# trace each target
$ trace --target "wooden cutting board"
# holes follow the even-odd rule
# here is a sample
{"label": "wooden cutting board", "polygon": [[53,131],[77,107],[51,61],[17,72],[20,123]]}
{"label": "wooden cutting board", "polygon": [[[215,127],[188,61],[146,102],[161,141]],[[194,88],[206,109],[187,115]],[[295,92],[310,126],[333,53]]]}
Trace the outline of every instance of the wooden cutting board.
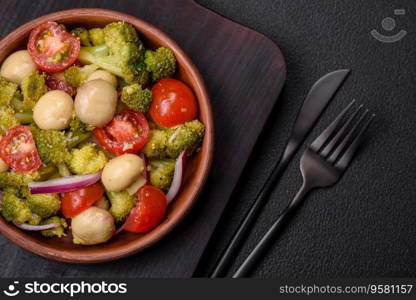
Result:
{"label": "wooden cutting board", "polygon": [[212,103],[215,123],[215,151],[211,174],[197,204],[186,218],[169,236],[145,251],[123,260],[95,265],[72,265],[46,260],[17,247],[3,237],[0,238],[2,267],[0,276],[95,277],[188,277],[192,275],[200,258],[232,192],[271,110],[277,100],[285,80],[286,69],[284,59],[279,49],[271,40],[260,34],[233,22],[205,8],[190,0],[118,1],[110,0],[92,0],[28,1],[2,0],[0,15],[9,17],[0,19],[0,33],[2,37],[18,26],[34,18],[53,11],[79,7],[97,7],[118,10],[141,18],[157,26],[173,38],[188,54],[200,70],[206,82]]}

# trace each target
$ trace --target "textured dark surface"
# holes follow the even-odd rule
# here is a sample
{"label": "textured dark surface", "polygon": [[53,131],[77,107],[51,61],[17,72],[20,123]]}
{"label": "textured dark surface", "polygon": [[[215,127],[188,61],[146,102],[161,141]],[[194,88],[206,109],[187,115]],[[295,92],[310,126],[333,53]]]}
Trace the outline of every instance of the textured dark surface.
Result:
{"label": "textured dark surface", "polygon": [[[371,138],[338,184],[333,188],[313,192],[263,261],[254,272],[253,276],[288,278],[407,276],[416,276],[416,133],[415,113],[416,109],[416,41],[415,37],[416,25],[414,16],[416,5],[415,1],[357,1],[271,1],[217,1],[201,0],[200,3],[236,21],[265,34],[278,44],[285,56],[288,72],[288,77],[283,92],[251,157],[250,162],[204,256],[196,274],[200,276],[207,274],[244,213],[278,157],[288,135],[297,110],[313,82],[328,71],[340,68],[350,68],[352,72],[309,138],[313,139],[352,97],[364,103],[378,114],[370,132]],[[252,232],[251,236],[234,265],[234,270],[297,190],[301,181],[298,155],[276,189],[273,197]],[[373,39],[369,33],[373,28],[384,34],[392,34],[382,30],[380,23],[382,19],[389,16],[398,22],[394,34],[400,29],[407,29],[408,35],[398,43],[384,44]],[[406,16],[395,16],[392,11],[397,8],[406,8]]]}
{"label": "textured dark surface", "polygon": [[1,1],[0,16],[9,16],[0,20],[1,35],[33,18],[55,10],[78,7],[96,7],[111,8],[138,16],[156,25],[173,37],[190,56],[199,68],[206,81],[211,96],[216,130],[215,141],[216,147],[211,174],[196,206],[178,228],[166,238],[146,251],[122,260],[97,265],[81,266],[59,263],[43,259],[21,249],[2,238],[0,239],[1,251],[0,258],[3,262],[0,274],[4,276],[39,276],[58,277],[62,276],[113,277],[187,277],[191,276],[200,258],[260,132],[276,100],[284,81],[284,62],[280,51],[270,40],[255,32],[230,21],[196,4],[190,0],[122,1],[19,1]]}
{"label": "textured dark surface", "polygon": [[[352,73],[329,107],[308,140],[317,135],[339,111],[344,105],[354,98],[365,103],[378,114],[370,132],[372,138],[338,184],[333,188],[312,193],[279,240],[255,272],[254,276],[310,278],[396,276],[416,276],[416,190],[415,184],[416,154],[415,120],[416,104],[416,58],[415,19],[416,3],[412,0],[371,0],[367,1],[351,0],[336,1],[244,0],[227,1],[217,0],[197,0],[202,4],[236,21],[267,35],[280,46],[285,56],[288,70],[288,77],[284,90],[258,143],[230,204],[220,223],[195,275],[202,276],[208,273],[252,199],[270,171],[284,144],[297,111],[313,82],[327,72],[340,68],[352,68]],[[275,194],[256,225],[234,268],[250,250],[278,213],[295,193],[301,181],[298,165],[298,155],[289,168],[276,190]],[[68,275],[95,275],[113,269],[113,276],[126,269],[131,262],[128,260],[97,268],[81,267],[76,271],[62,272],[58,264],[39,260],[35,268],[40,271]],[[2,243],[2,249],[7,249],[7,257],[2,250],[3,266],[9,275],[25,274],[30,275],[31,271],[24,262],[33,256],[8,243]],[[392,44],[383,44],[373,39],[369,33],[374,28],[385,34],[380,25],[381,20],[388,16],[394,17],[398,28],[406,29],[409,33],[402,41]],[[12,15],[8,9],[9,17],[2,28],[3,33],[11,30],[15,21],[27,12],[19,10]],[[393,16],[394,8],[406,8],[406,16]]]}

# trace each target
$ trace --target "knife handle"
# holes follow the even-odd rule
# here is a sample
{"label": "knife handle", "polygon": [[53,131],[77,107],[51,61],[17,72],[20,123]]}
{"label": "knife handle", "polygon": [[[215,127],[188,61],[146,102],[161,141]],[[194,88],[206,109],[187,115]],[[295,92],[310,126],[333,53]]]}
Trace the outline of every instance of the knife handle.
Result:
{"label": "knife handle", "polygon": [[286,168],[289,162],[299,145],[294,142],[289,142],[287,147],[281,158],[276,164],[272,172],[262,187],[250,208],[234,233],[233,236],[221,256],[211,274],[211,278],[223,277],[228,267],[235,257],[237,251],[248,235],[252,224],[260,211],[268,199],[276,184]]}

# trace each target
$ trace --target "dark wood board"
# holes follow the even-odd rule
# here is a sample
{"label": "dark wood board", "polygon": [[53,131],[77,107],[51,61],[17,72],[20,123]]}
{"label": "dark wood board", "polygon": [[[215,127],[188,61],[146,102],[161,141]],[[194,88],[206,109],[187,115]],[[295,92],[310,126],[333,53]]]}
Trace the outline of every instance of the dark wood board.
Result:
{"label": "dark wood board", "polygon": [[210,93],[213,108],[215,124],[215,152],[212,170],[206,185],[195,207],[180,225],[165,239],[143,252],[122,260],[94,265],[75,265],[60,263],[43,259],[21,249],[1,237],[0,241],[2,265],[1,276],[64,277],[187,277],[192,275],[223,210],[234,188],[246,162],[284,83],[286,69],[282,54],[277,46],[264,36],[224,18],[190,0],[121,1],[107,0],[82,1],[66,0],[54,1],[2,0],[0,11],[0,33],[2,37],[18,26],[34,18],[53,11],[79,7],[95,7],[119,10],[141,18],[155,25],[171,36],[187,53],[195,63],[203,75]]}

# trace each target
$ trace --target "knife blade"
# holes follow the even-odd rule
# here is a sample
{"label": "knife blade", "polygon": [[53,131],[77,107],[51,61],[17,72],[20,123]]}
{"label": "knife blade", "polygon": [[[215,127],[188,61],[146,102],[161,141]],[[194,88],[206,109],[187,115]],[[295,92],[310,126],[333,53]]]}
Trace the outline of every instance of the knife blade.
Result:
{"label": "knife blade", "polygon": [[345,69],[341,69],[326,74],[316,81],[310,89],[296,118],[289,138],[284,151],[274,167],[272,172],[257,195],[252,205],[240,224],[217,263],[211,275],[211,278],[222,277],[235,255],[244,238],[248,235],[251,225],[259,212],[267,200],[270,194],[289,163],[324,110],[339,88],[343,83],[351,70]]}

